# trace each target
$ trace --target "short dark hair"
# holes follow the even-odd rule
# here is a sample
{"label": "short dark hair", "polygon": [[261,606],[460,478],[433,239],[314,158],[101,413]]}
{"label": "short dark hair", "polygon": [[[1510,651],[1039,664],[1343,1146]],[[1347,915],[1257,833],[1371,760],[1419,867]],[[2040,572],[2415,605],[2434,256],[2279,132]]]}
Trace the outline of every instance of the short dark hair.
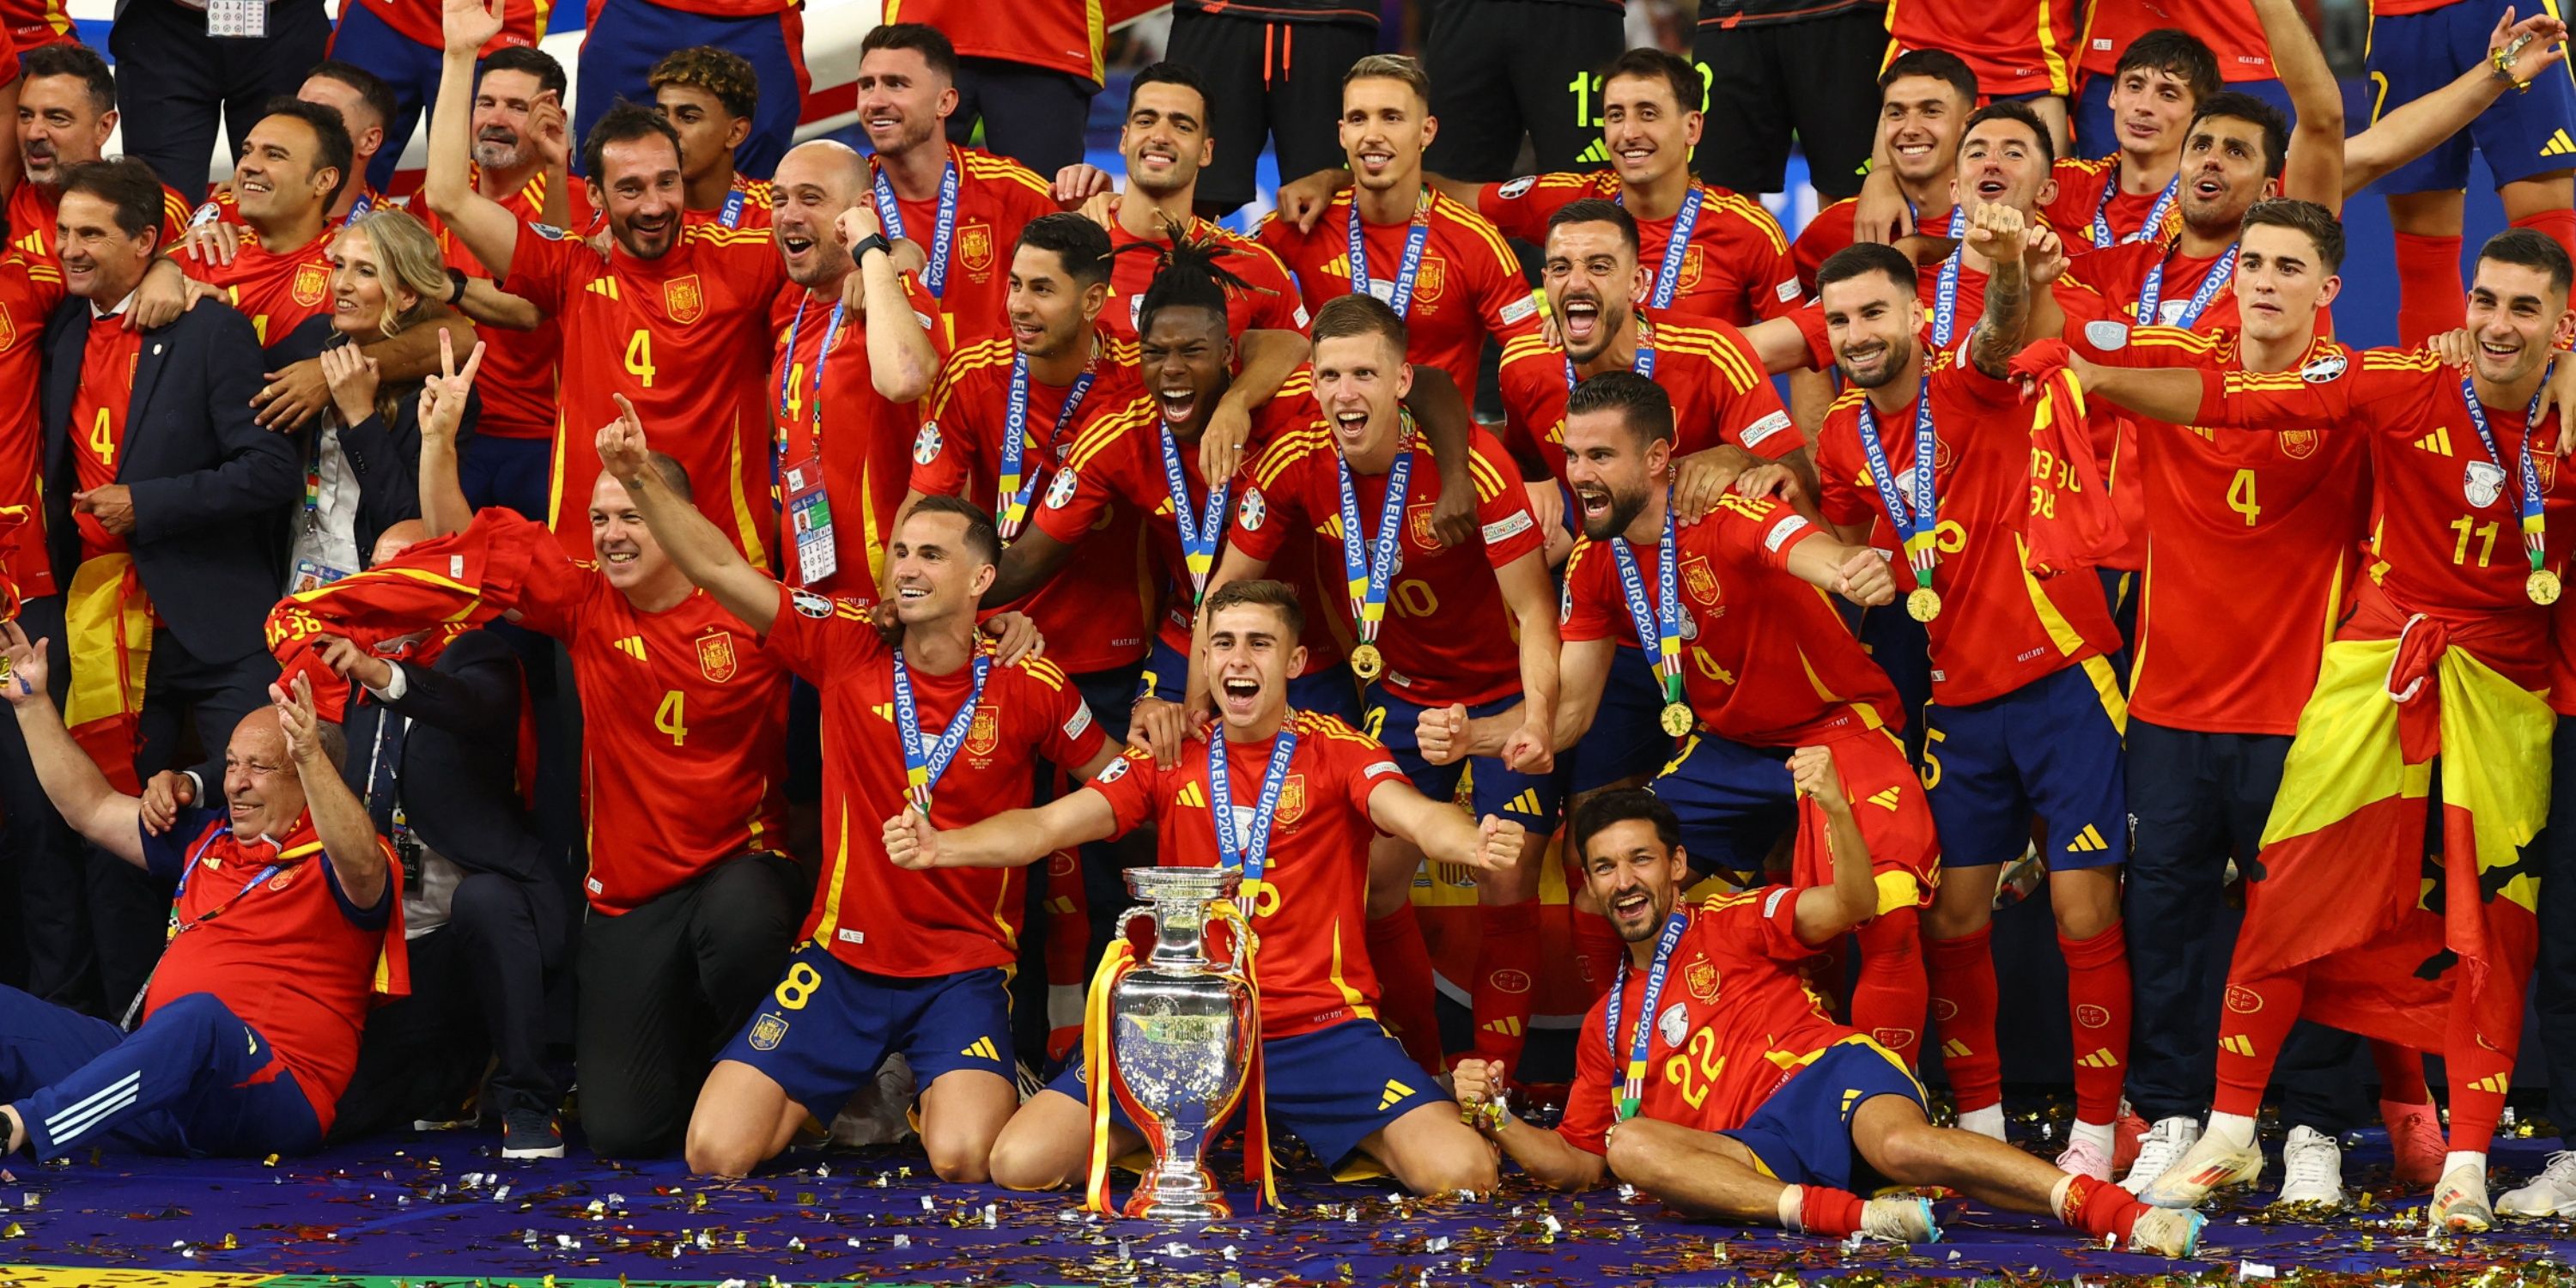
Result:
{"label": "short dark hair", "polygon": [[117,108],[117,87],[113,71],[101,55],[87,46],[69,42],[56,42],[37,46],[20,53],[21,77],[26,80],[66,76],[79,78],[87,89],[95,111],[102,114]]}
{"label": "short dark hair", "polygon": [[1054,212],[1032,219],[1022,228],[1018,246],[1053,252],[1076,283],[1085,288],[1107,282],[1110,272],[1111,243],[1105,228],[1075,212]]}
{"label": "short dark hair", "polygon": [[1409,342],[1406,322],[1389,305],[1372,295],[1355,293],[1332,297],[1316,310],[1309,332],[1311,342],[1318,345],[1325,340],[1365,335],[1377,335],[1391,342],[1400,354],[1407,350]]}
{"label": "short dark hair", "polygon": [[1651,379],[1632,371],[1615,369],[1583,379],[1567,396],[1566,418],[1598,411],[1617,411],[1626,427],[1644,443],[1673,442],[1676,436],[1674,410],[1668,393]]}
{"label": "short dark hair", "polygon": [[1979,125],[1989,120],[2004,119],[2022,124],[2034,134],[2044,165],[2052,166],[2056,158],[2053,137],[2046,123],[2024,101],[2002,100],[1987,104],[1971,113],[1962,128],[1962,139]]}
{"label": "short dark hair", "polygon": [[1890,62],[1881,73],[1877,81],[1882,93],[1896,80],[1912,77],[1922,77],[1940,80],[1950,85],[1963,103],[1973,106],[1981,95],[1975,73],[1964,60],[1946,50],[1936,49],[1918,49],[1905,52]]}
{"label": "short dark hair", "polygon": [[2203,41],[2179,28],[2158,28],[2134,38],[2114,63],[2114,83],[2134,68],[2165,72],[2184,82],[2197,103],[2221,91],[2224,87],[2217,57]]}
{"label": "short dark hair", "polygon": [[2261,135],[2266,177],[2277,179],[2283,174],[2291,125],[2281,111],[2271,104],[2244,92],[2223,90],[2200,98],[2186,137],[2205,120],[2213,117],[2240,120],[2257,126]]}
{"label": "short dark hair", "polygon": [[1918,275],[1914,264],[1903,252],[1885,244],[1861,242],[1848,246],[1828,257],[1817,270],[1816,279],[1819,292],[1826,286],[1873,273],[1883,273],[1910,295],[1918,290]]}
{"label": "short dark hair", "polygon": [[533,76],[537,81],[540,92],[550,91],[560,96],[569,89],[568,76],[558,60],[534,47],[508,46],[495,51],[483,60],[476,82],[479,90],[481,77],[496,71],[518,72]]}
{"label": "short dark hair", "polygon": [[1001,542],[992,516],[980,507],[957,496],[942,494],[925,495],[915,502],[907,518],[926,514],[952,515],[964,520],[966,549],[986,563],[997,565],[1001,556]]}
{"label": "short dark hair", "polygon": [[1608,64],[1603,72],[1603,82],[1624,77],[1661,80],[1669,84],[1681,112],[1702,111],[1706,94],[1698,71],[1689,61],[1659,48],[1647,46],[1628,49]]}
{"label": "short dark hair", "polygon": [[911,50],[919,53],[931,70],[953,84],[958,74],[957,54],[949,38],[937,28],[927,23],[882,23],[870,30],[861,43],[860,56],[880,50]]}
{"label": "short dark hair", "polygon": [[1643,788],[1618,788],[1595,793],[1576,808],[1571,825],[1573,833],[1584,838],[1587,851],[1589,840],[1610,826],[1627,821],[1644,820],[1653,824],[1659,842],[1668,852],[1680,846],[1681,832],[1679,820],[1673,809],[1652,792]]}
{"label": "short dark hair", "polygon": [[163,186],[148,164],[136,157],[123,156],[74,164],[64,171],[62,189],[64,196],[79,192],[108,202],[113,209],[116,226],[128,237],[160,232],[165,220]]}
{"label": "short dark hair", "polygon": [[[1132,113],[1136,100],[1137,91],[1150,84],[1168,84],[1180,86],[1197,94],[1202,100],[1202,118],[1206,117],[1209,98],[1204,80],[1196,68],[1188,64],[1166,60],[1153,63],[1136,72],[1130,81],[1126,111]],[[1205,128],[1210,124],[1203,118],[1200,125]]]}
{"label": "short dark hair", "polygon": [[2295,198],[2271,198],[2257,201],[2246,210],[2241,226],[2246,229],[2261,226],[2283,227],[2302,232],[2312,241],[2328,275],[2337,273],[2345,254],[2345,233],[2340,219],[2320,204]]}
{"label": "short dark hair", "polygon": [[345,122],[337,111],[325,106],[289,97],[271,99],[263,118],[290,117],[304,122],[317,136],[315,166],[335,169],[339,178],[323,196],[325,209],[337,201],[339,194],[359,178],[354,172],[354,144]]}
{"label": "short dark hair", "polygon": [[2547,272],[2551,287],[2563,295],[2576,283],[2576,268],[2565,249],[2551,237],[2532,228],[2517,227],[2507,229],[2492,236],[2481,246],[2478,259],[2538,269]]}
{"label": "short dark hair", "polygon": [[1220,256],[1236,253],[1236,247],[1217,239],[1176,236],[1169,244],[1153,242],[1132,243],[1114,253],[1156,254],[1161,262],[1138,301],[1135,325],[1140,338],[1150,330],[1156,315],[1170,308],[1196,308],[1214,313],[1221,331],[1230,332],[1230,304],[1228,290],[1251,291],[1258,289],[1216,262]]}
{"label": "short dark hair", "polygon": [[648,70],[647,85],[655,91],[668,83],[700,89],[716,97],[727,113],[741,120],[754,117],[758,103],[758,76],[752,64],[739,54],[718,47],[701,45],[679,49],[665,55]]}
{"label": "short dark hair", "polygon": [[1286,582],[1269,579],[1247,578],[1227,582],[1209,595],[1203,606],[1207,619],[1212,622],[1218,611],[1241,606],[1267,606],[1280,614],[1287,629],[1287,637],[1292,643],[1303,635],[1304,615],[1296,589]]}
{"label": "short dark hair", "polygon": [[[326,59],[308,71],[307,80],[317,77],[336,81],[356,91],[371,113],[376,115],[380,124],[390,131],[399,109],[397,97],[391,86],[381,77],[366,68],[338,59]],[[388,135],[385,143],[398,146]]]}
{"label": "short dark hair", "polygon": [[1619,231],[1620,239],[1633,256],[1642,254],[1640,235],[1635,218],[1616,202],[1598,198],[1583,198],[1566,204],[1549,217],[1546,227],[1549,234],[1562,225],[1603,222],[1612,224]]}
{"label": "short dark hair", "polygon": [[676,160],[682,150],[676,129],[653,108],[620,98],[594,124],[583,144],[583,166],[594,182],[604,182],[603,163],[604,150],[608,145],[657,136],[669,142]]}

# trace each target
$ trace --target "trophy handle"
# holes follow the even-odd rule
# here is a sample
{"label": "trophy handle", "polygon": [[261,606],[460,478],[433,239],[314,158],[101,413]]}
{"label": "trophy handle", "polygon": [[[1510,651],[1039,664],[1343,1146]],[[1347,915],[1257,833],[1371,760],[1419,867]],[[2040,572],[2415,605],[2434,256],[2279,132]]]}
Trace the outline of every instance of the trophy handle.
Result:
{"label": "trophy handle", "polygon": [[1240,907],[1231,899],[1219,899],[1208,902],[1209,920],[1227,922],[1231,928],[1231,954],[1227,972],[1238,979],[1249,980],[1249,958],[1253,950],[1255,935]]}
{"label": "trophy handle", "polygon": [[[1139,917],[1148,921],[1150,930],[1155,917],[1154,907],[1149,904],[1140,904],[1131,907],[1120,915],[1116,923],[1116,938],[1132,943],[1131,927]],[[1157,937],[1149,935],[1148,944],[1157,942]]]}

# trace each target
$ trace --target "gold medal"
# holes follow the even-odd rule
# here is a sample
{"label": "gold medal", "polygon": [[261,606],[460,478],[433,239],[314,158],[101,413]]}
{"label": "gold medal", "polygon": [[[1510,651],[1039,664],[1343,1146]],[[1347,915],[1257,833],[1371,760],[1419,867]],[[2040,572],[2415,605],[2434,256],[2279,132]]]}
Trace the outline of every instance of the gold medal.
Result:
{"label": "gold medal", "polygon": [[1684,737],[1690,732],[1694,724],[1694,714],[1689,706],[1680,702],[1672,702],[1663,707],[1661,715],[1661,727],[1667,735],[1676,738]]}
{"label": "gold medal", "polygon": [[1355,675],[1363,681],[1374,681],[1384,670],[1382,656],[1378,648],[1372,643],[1357,644],[1350,657],[1350,665]]}
{"label": "gold medal", "polygon": [[1905,603],[1909,616],[1919,622],[1929,623],[1939,616],[1942,609],[1942,602],[1937,592],[1929,587],[1919,587],[1908,594]]}
{"label": "gold medal", "polygon": [[2555,603],[2561,596],[2561,579],[2558,574],[2546,569],[2534,569],[2526,579],[2526,592],[2530,600],[2537,605],[2547,606]]}

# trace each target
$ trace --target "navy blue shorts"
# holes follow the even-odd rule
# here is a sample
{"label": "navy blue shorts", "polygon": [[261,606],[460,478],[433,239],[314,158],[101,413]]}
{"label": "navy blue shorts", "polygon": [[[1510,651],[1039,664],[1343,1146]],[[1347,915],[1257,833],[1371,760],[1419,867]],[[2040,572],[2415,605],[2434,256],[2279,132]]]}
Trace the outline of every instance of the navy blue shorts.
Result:
{"label": "navy blue shorts", "polygon": [[902,978],[862,972],[836,959],[822,946],[807,942],[796,951],[781,982],[717,1057],[751,1066],[777,1082],[794,1102],[825,1123],[873,1076],[889,1054],[903,1053],[923,1089],[945,1073],[977,1069],[1011,1081],[1015,1076],[1007,976],[1001,968],[987,967],[930,977]]}
{"label": "navy blue shorts", "polygon": [[1922,775],[1947,867],[1960,868],[2004,863],[2023,854],[2030,838],[2028,821],[2034,814],[2048,821],[2047,863],[2053,869],[2079,869],[2118,864],[2126,858],[2129,836],[2123,749],[2127,707],[2110,662],[2098,657],[2067,667],[1995,699],[1956,708],[1935,704],[1927,709]]}
{"label": "navy blue shorts", "polygon": [[[403,151],[428,103],[434,99],[442,70],[442,50],[418,42],[394,29],[378,12],[361,3],[343,6],[328,48],[328,57],[362,67],[384,80],[395,96],[395,114],[385,123],[384,146],[363,177],[369,185],[381,190],[392,185]],[[480,441],[475,435],[466,442]]]}
{"label": "navy blue shorts", "polygon": [[1593,723],[1574,747],[1558,759],[1566,797],[1597,790],[1622,780],[1652,774],[1674,756],[1677,740],[1663,731],[1660,721],[1665,699],[1646,651],[1622,644],[1615,652]]}
{"label": "navy blue shorts", "polygon": [[[1365,1139],[1420,1105],[1446,1102],[1446,1095],[1375,1021],[1354,1018],[1311,1033],[1264,1040],[1265,1098],[1271,1127],[1292,1132],[1331,1172],[1342,1173]],[[1051,1089],[1083,1102],[1087,1096],[1087,1070],[1078,1059],[1049,1084]],[[1115,1124],[1135,1131],[1135,1122],[1113,1096],[1110,1112]]]}
{"label": "navy blue shorts", "polygon": [[[2468,181],[2470,152],[2479,152],[2498,185],[2576,166],[2576,79],[2564,63],[2541,74],[2524,93],[2505,93],[2457,134],[2384,177],[2376,185],[2382,193],[2408,193],[2464,189]],[[2429,12],[2373,18],[2366,62],[2375,122],[2388,112],[2445,87],[2465,71],[2488,62],[2488,38],[2499,15],[2515,0],[2459,0]],[[2538,7],[2524,2],[2521,16],[2530,16]]]}
{"label": "navy blue shorts", "polygon": [[1798,820],[1794,785],[1783,750],[1753,748],[1703,731],[1692,736],[1649,785],[1649,789],[1675,812],[1681,823],[1681,841],[1693,871],[1700,875],[1727,874],[1758,885],[1768,857],[1781,840],[1794,834]]}
{"label": "navy blue shorts", "polygon": [[1817,1185],[1858,1193],[1877,1188],[1880,1177],[1858,1156],[1851,1139],[1851,1123],[1860,1106],[1879,1096],[1901,1096],[1921,1110],[1925,1107],[1924,1091],[1899,1058],[1869,1038],[1856,1035],[1828,1048],[1774,1092],[1743,1126],[1723,1133],[1751,1151],[1760,1169],[1786,1184]]}
{"label": "navy blue shorts", "polygon": [[[1332,715],[1358,729],[1363,719],[1358,686],[1346,663],[1290,679],[1287,695],[1290,707]],[[1157,633],[1136,685],[1135,698],[1159,697],[1168,701],[1180,702],[1186,682],[1187,662],[1178,651]]]}
{"label": "navy blue shorts", "polygon": [[[588,27],[577,56],[578,88],[570,138],[583,141],[599,118],[621,96],[649,106],[654,100],[646,79],[652,65],[671,50],[710,45],[745,57],[757,74],[758,92],[750,134],[736,150],[735,168],[746,177],[767,179],[792,142],[808,81],[803,61],[803,16],[799,9],[742,18],[726,18],[669,7],[651,0],[604,0]],[[572,165],[583,165],[577,148]]]}
{"label": "navy blue shorts", "polygon": [[[1478,819],[1490,813],[1521,822],[1532,834],[1545,835],[1555,829],[1560,801],[1557,775],[1533,776],[1510,770],[1499,757],[1471,757],[1442,766],[1433,766],[1419,754],[1417,718],[1427,708],[1396,695],[1382,682],[1370,685],[1362,697],[1365,713],[1364,732],[1384,745],[1418,791],[1436,801],[1451,801],[1459,796],[1462,777],[1466,780],[1469,808]],[[1467,707],[1470,718],[1483,718],[1515,707],[1522,699],[1512,696]]]}

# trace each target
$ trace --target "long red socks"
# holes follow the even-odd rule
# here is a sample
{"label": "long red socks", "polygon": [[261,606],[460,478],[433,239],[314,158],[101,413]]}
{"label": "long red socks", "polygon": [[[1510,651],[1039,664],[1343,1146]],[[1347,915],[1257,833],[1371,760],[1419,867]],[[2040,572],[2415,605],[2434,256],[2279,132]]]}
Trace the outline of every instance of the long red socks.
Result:
{"label": "long red socks", "polygon": [[1990,927],[1982,927],[1971,934],[1953,939],[1925,939],[1924,946],[1932,1013],[1940,1038],[1943,1064],[1961,1112],[1999,1105],[2001,1098],[2000,1059],[1995,1036],[1998,990],[1990,949]]}
{"label": "long red socks", "polygon": [[1380,987],[1380,1018],[1385,1027],[1402,1043],[1408,1055],[1435,1077],[1446,1068],[1436,1014],[1432,964],[1414,912],[1409,902],[1390,915],[1367,921],[1364,940]]}
{"label": "long red socks", "polygon": [[2259,1112],[2263,1094],[2281,1049],[2297,1019],[2304,996],[2305,967],[2251,982],[2231,979],[2225,990],[2219,1029],[2216,1089],[2212,1107],[2218,1112],[2254,1118]]}
{"label": "long red socks", "polygon": [[2412,348],[2432,335],[2460,328],[2465,311],[2460,269],[2463,242],[2461,236],[2433,237],[2398,232],[2394,234],[2395,260],[2400,298],[2397,320],[2400,345]]}
{"label": "long red socks", "polygon": [[1481,934],[1471,990],[1471,1007],[1475,1029],[1474,1052],[1477,1058],[1497,1061],[1516,1070],[1534,1008],[1534,986],[1540,958],[1539,903],[1533,900],[1524,903],[1480,907]]}
{"label": "long red socks", "polygon": [[1909,907],[1883,913],[1855,933],[1862,958],[1849,1003],[1850,1023],[1899,1056],[1909,1067],[1916,1066],[1929,995],[1923,960],[1919,909]]}
{"label": "long red socks", "polygon": [[2058,1201],[2057,1215],[2061,1222],[2096,1238],[2116,1236],[2124,1248],[2129,1242],[2136,1222],[2147,1210],[2146,1206],[2117,1185],[2098,1181],[2083,1175],[2071,1175]]}
{"label": "long red socks", "polygon": [[2116,923],[2089,939],[2075,940],[2060,934],[2058,942],[2068,970],[2068,1001],[2073,1050],[2077,1121],[2101,1126],[2117,1119],[2124,1081],[2131,1026],[2131,976],[2126,957],[2123,925]]}

